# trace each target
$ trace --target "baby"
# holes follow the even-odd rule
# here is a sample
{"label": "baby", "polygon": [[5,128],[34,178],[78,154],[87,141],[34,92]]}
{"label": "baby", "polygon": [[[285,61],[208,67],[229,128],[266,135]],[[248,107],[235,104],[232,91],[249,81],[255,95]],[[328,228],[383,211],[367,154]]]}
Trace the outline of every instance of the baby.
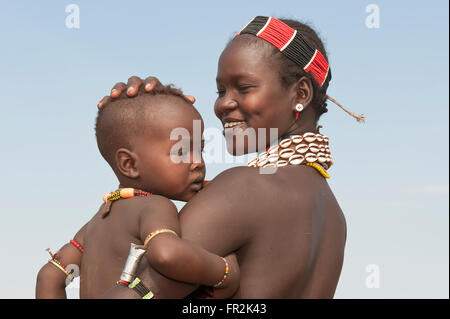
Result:
{"label": "baby", "polygon": [[[128,286],[140,297],[148,299],[154,297],[150,289],[127,269],[133,256],[127,254],[145,254],[149,262],[157,271],[170,278],[188,283],[223,288],[231,296],[239,285],[239,271],[234,256],[223,258],[182,240],[176,206],[169,200],[189,201],[203,186],[205,175],[205,166],[201,154],[204,141],[195,141],[195,133],[201,137],[204,125],[201,116],[191,103],[180,91],[169,86],[160,86],[151,94],[141,92],[134,98],[123,97],[106,104],[99,109],[96,125],[96,134],[99,151],[112,168],[120,183],[119,190],[103,195],[104,203],[91,220],[80,229],[73,239],[55,254],[50,253],[52,259],[40,269],[37,279],[36,298],[66,298],[65,285],[73,276],[68,266],[78,265],[80,269],[80,298],[98,298],[116,284]],[[139,259],[139,255],[134,263],[135,269]],[[196,132],[196,122],[200,131]]]}

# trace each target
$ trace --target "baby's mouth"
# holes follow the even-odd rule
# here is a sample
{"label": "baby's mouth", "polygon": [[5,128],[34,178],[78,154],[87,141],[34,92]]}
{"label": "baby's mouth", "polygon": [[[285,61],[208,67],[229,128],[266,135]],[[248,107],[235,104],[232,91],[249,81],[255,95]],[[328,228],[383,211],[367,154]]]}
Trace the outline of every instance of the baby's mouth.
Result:
{"label": "baby's mouth", "polygon": [[203,186],[203,183],[205,176],[201,176],[197,178],[190,184],[191,189],[195,190],[196,191],[200,190]]}

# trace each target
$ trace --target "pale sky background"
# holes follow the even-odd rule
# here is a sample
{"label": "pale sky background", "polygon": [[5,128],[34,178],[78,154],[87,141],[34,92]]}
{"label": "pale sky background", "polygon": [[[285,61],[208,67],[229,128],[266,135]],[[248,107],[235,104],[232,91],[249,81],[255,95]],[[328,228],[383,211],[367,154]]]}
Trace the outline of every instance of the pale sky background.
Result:
{"label": "pale sky background", "polygon": [[[366,114],[367,122],[363,126],[331,103],[321,121],[322,132],[330,137],[330,145],[335,161],[329,182],[346,217],[348,226],[348,240],[342,273],[335,298],[449,298],[449,183],[448,179],[449,149],[449,98],[448,1],[275,1],[4,1],[0,7],[0,111],[1,180],[0,269],[2,279],[0,298],[33,298],[37,271],[48,261],[47,246],[55,250],[71,239],[74,233],[97,211],[102,195],[118,186],[115,177],[97,150],[94,133],[94,123],[99,99],[106,95],[115,82],[124,81],[131,75],[156,75],[165,83],[172,83],[197,97],[196,106],[204,118],[206,127],[221,127],[212,110],[216,95],[215,78],[218,58],[227,41],[252,18],[257,15],[294,18],[312,23],[326,44],[333,76],[328,93],[353,111]],[[80,29],[66,28],[66,5],[76,3],[80,10]],[[379,7],[380,28],[368,28],[366,7],[372,3]],[[207,178],[211,179],[224,169],[240,164],[207,164]],[[376,274],[373,269],[378,271],[379,286],[368,285]]]}

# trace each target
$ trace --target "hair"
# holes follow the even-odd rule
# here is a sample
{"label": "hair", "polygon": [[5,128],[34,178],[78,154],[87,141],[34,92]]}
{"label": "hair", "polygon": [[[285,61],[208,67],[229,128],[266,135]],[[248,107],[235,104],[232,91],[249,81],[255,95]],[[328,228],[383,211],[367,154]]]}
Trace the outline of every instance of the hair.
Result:
{"label": "hair", "polygon": [[116,150],[122,147],[130,149],[134,138],[140,134],[143,134],[148,126],[143,124],[156,112],[152,112],[156,103],[160,103],[160,98],[178,98],[191,105],[193,104],[183,94],[181,90],[175,88],[171,85],[164,86],[160,83],[150,92],[145,92],[143,84],[135,97],[128,97],[125,91],[116,99],[111,100],[102,106],[98,112],[95,124],[95,133],[98,147],[100,152],[103,157],[117,174],[115,166],[115,154]]}
{"label": "hair", "polygon": [[[243,34],[239,38],[245,38],[248,44],[263,45],[270,47],[270,51],[271,55],[279,65],[279,72],[281,83],[286,87],[291,85],[300,78],[305,76],[310,79],[313,87],[313,95],[312,104],[316,112],[317,120],[319,119],[322,114],[328,111],[326,102],[327,98],[326,92],[331,78],[331,70],[329,70],[327,78],[321,87],[309,72],[305,72],[303,68],[292,61],[281,53],[277,48],[265,41],[255,36]],[[314,29],[306,24],[295,20],[287,19],[278,19],[296,30],[306,38],[308,42],[321,52],[328,62],[328,56],[322,41]]]}

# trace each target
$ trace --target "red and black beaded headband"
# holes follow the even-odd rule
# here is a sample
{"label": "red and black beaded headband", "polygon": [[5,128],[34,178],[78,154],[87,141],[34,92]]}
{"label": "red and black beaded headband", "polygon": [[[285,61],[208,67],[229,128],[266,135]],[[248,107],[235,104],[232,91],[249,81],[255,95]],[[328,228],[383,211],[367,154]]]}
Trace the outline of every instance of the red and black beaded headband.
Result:
{"label": "red and black beaded headband", "polygon": [[284,55],[299,66],[303,68],[305,72],[310,72],[319,85],[322,86],[329,76],[329,66],[327,61],[320,51],[314,48],[305,38],[305,37],[294,29],[278,19],[271,17],[257,16],[244,27],[236,36],[243,34],[252,34],[268,42],[277,48]]}

